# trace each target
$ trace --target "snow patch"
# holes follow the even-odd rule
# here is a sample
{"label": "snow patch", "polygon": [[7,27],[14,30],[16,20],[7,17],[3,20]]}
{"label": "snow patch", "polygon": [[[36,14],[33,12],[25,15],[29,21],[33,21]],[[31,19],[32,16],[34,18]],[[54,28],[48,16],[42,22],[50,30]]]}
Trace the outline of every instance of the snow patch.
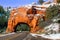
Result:
{"label": "snow patch", "polygon": [[40,36],[40,37],[50,39],[55,40],[59,39],[60,40],[60,36],[59,29],[59,24],[57,23],[53,23],[48,26],[44,28],[45,32],[46,33],[40,34],[36,34],[30,33],[31,35],[35,37]]}
{"label": "snow patch", "polygon": [[30,33],[31,35],[35,37],[39,36],[45,38],[56,40],[56,39],[60,39],[60,34],[52,34],[48,35],[42,34],[36,34]]}

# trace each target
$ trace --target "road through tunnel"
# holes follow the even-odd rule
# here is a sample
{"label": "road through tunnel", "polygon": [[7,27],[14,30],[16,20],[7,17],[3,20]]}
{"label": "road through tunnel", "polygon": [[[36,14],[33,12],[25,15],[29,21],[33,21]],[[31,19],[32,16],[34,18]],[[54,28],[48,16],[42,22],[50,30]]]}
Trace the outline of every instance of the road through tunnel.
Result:
{"label": "road through tunnel", "polygon": [[28,24],[26,23],[21,23],[23,22],[19,23],[15,26],[14,31],[14,32],[23,31],[30,31],[30,28]]}

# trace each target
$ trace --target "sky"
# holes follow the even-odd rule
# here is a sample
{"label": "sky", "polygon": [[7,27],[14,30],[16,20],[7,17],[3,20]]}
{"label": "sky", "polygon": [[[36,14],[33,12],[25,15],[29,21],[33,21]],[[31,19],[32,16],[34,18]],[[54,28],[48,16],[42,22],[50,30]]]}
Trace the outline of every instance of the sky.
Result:
{"label": "sky", "polygon": [[[21,5],[25,5],[30,4],[34,2],[36,2],[37,4],[38,0],[0,0],[0,5],[2,5],[4,7],[8,7],[9,6],[13,7],[17,7]],[[48,0],[43,0],[46,1]]]}

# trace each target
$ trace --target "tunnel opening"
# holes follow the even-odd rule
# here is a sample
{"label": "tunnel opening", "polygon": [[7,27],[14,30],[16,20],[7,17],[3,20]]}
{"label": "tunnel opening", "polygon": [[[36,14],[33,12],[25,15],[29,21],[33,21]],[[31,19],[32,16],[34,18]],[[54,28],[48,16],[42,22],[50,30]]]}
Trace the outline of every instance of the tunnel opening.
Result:
{"label": "tunnel opening", "polygon": [[19,23],[15,26],[14,31],[14,32],[23,31],[30,31],[30,28],[28,24],[26,23],[21,23],[23,22]]}

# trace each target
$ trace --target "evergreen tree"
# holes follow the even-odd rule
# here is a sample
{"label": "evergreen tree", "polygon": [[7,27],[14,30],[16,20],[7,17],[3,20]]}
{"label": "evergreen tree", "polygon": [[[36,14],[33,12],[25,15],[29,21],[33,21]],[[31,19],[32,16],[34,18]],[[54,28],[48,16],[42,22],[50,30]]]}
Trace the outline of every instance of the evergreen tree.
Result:
{"label": "evergreen tree", "polygon": [[4,30],[4,32],[7,26],[7,17],[6,19],[7,15],[8,14],[10,13],[8,13],[4,10],[3,6],[0,6],[0,32]]}
{"label": "evergreen tree", "polygon": [[49,20],[50,19],[58,15],[58,11],[60,7],[59,5],[53,5],[55,6],[51,6],[47,8],[46,12],[46,16]]}
{"label": "evergreen tree", "polygon": [[38,3],[38,4],[42,4],[44,1],[43,0],[39,0]]}

